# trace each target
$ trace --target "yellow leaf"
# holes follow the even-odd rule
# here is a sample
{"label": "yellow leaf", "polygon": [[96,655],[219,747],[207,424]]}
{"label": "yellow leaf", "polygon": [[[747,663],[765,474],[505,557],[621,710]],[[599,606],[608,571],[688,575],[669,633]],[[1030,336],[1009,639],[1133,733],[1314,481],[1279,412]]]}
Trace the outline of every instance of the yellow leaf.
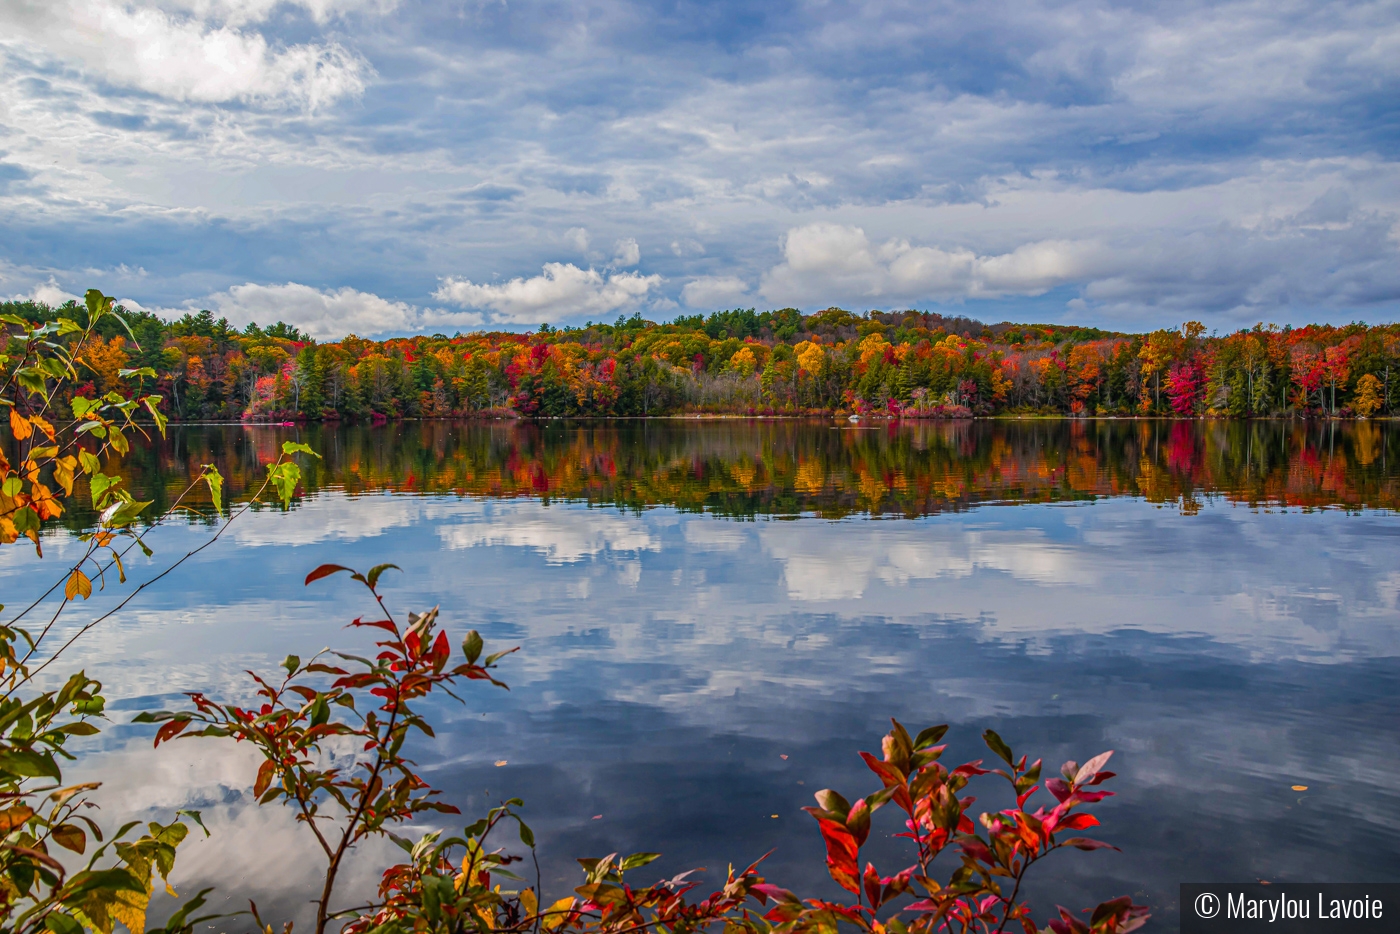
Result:
{"label": "yellow leaf", "polygon": [[71,600],[80,595],[86,600],[92,595],[92,584],[89,578],[80,570],[75,569],[71,574],[65,587],[65,598]]}
{"label": "yellow leaf", "polygon": [[54,461],[54,477],[56,482],[63,487],[66,496],[71,496],[77,463],[77,459],[71,456],[65,456]]}
{"label": "yellow leaf", "polygon": [[129,891],[122,891],[117,894],[114,902],[109,909],[111,916],[125,926],[131,934],[144,934],[147,907],[150,899],[149,893],[140,893]]}
{"label": "yellow leaf", "polygon": [[1309,786],[1303,785],[1293,785],[1291,787],[1293,791],[1298,792],[1303,792],[1308,790]]}
{"label": "yellow leaf", "polygon": [[508,764],[507,760],[496,760],[493,764],[497,767],[502,767]]}
{"label": "yellow leaf", "polygon": [[16,440],[23,441],[31,436],[33,429],[29,421],[19,414],[13,406],[10,410],[10,423],[13,434]]}
{"label": "yellow leaf", "polygon": [[571,912],[575,900],[571,897],[565,897],[552,904],[544,914],[542,925],[545,930],[553,930],[563,925]]}
{"label": "yellow leaf", "polygon": [[29,416],[30,423],[42,431],[52,444],[55,440],[55,430],[51,423],[37,415]]}
{"label": "yellow leaf", "polygon": [[519,895],[521,906],[524,911],[527,918],[532,917],[537,913],[538,907],[538,901],[533,888],[525,888]]}

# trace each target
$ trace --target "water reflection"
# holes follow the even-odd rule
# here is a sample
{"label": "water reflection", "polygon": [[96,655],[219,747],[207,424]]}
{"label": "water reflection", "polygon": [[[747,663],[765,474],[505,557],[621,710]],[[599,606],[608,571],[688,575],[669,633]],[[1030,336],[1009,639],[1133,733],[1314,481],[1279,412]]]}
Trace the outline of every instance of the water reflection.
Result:
{"label": "water reflection", "polygon": [[[1128,495],[1193,511],[1212,495],[1252,505],[1394,509],[1400,494],[1391,466],[1400,437],[1390,422],[1174,422],[1154,420],[946,422],[864,426],[788,420],[732,420],[704,423],[681,419],[606,423],[407,423],[370,429],[314,425],[297,428],[190,427],[173,430],[170,442],[133,452],[128,466],[144,496],[168,503],[207,462],[217,464],[237,493],[260,481],[283,438],[306,441],[325,457],[309,466],[306,489],[536,498],[640,508],[661,505],[733,516],[817,514],[829,518],[858,514],[916,517],[988,502],[1055,502]],[[71,520],[79,525],[90,518],[78,512]]]}
{"label": "water reflection", "polygon": [[[988,726],[1050,764],[1116,747],[1121,796],[1105,803],[1105,837],[1125,849],[1051,864],[1032,894],[1041,913],[1131,891],[1160,911],[1154,928],[1173,930],[1176,883],[1194,879],[1391,880],[1399,871],[1396,716],[1400,713],[1400,540],[1387,507],[1394,488],[1387,425],[1327,426],[1192,426],[1189,446],[1170,424],[982,425],[852,432],[786,423],[533,428],[430,425],[320,436],[328,463],[296,510],[248,515],[230,545],[204,553],[114,625],[91,634],[73,658],[109,685],[122,712],[169,704],[186,688],[247,698],[243,667],[269,668],[286,653],[357,644],[341,624],[365,608],[348,588],[300,585],[314,564],[395,561],[406,569],[392,586],[400,605],[442,604],[448,626],[524,647],[505,669],[512,692],[471,690],[468,706],[437,709],[445,728],[417,753],[453,801],[478,809],[509,793],[525,797],[544,851],[546,883],[557,893],[575,880],[571,857],[646,848],[666,851],[658,872],[748,860],[776,846],[769,875],[806,891],[823,891],[822,847],[802,807],[817,787],[871,791],[854,750],[874,748],[890,714],[912,725],[952,722],[953,756],[982,758],[976,734]],[[248,807],[252,767],[241,751],[191,740],[148,755],[149,731],[124,725],[90,746],[81,768],[108,781],[112,815],[191,805],[205,807],[216,837],[192,844],[181,878],[295,913],[309,893],[311,856],[285,813]],[[275,445],[261,432],[203,430],[143,456],[146,484],[175,484],[185,466],[216,457],[227,467]],[[201,539],[197,526],[157,529],[156,567]],[[12,549],[0,579],[12,591],[35,563]],[[1309,513],[1248,508],[1262,502],[1350,508]],[[353,883],[369,885],[373,860],[361,860]],[[876,843],[876,865],[893,865],[888,841]],[[920,516],[906,521],[869,521],[863,514]]]}

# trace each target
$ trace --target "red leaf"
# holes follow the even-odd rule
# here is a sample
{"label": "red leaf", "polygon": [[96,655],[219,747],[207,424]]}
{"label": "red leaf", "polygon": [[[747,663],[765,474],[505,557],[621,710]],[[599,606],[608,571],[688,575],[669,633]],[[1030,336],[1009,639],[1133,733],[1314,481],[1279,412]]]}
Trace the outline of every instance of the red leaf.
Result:
{"label": "red leaf", "polygon": [[896,768],[890,764],[875,758],[871,753],[861,751],[860,755],[870,769],[879,776],[886,787],[903,785],[905,781],[904,775]]}
{"label": "red leaf", "polygon": [[341,571],[345,571],[354,573],[352,569],[344,566],[332,564],[323,564],[308,574],[303,585],[308,585],[313,582]]}
{"label": "red leaf", "polygon": [[1060,779],[1055,778],[1045,781],[1045,787],[1058,801],[1063,802],[1070,796],[1070,790],[1068,784]]}
{"label": "red leaf", "polygon": [[1021,794],[1017,796],[1017,805],[1018,809],[1023,809],[1026,800],[1034,794],[1039,789],[1039,785],[1033,785]]}
{"label": "red leaf", "polygon": [[963,851],[973,858],[989,865],[995,865],[996,860],[990,849],[980,840],[974,838],[960,841],[959,845]]}
{"label": "red leaf", "polygon": [[383,629],[396,635],[398,634],[397,628],[393,622],[388,620],[383,620],[368,622],[357,619],[349,625],[356,627],[370,627]]}
{"label": "red leaf", "polygon": [[878,909],[881,903],[880,897],[881,891],[881,882],[873,864],[868,862],[862,880],[865,893],[872,909]]}
{"label": "red leaf", "polygon": [[859,871],[857,862],[858,846],[846,828],[835,822],[819,818],[819,827],[826,844],[828,870],[834,881],[852,893],[860,893],[857,879]]}
{"label": "red leaf", "polygon": [[773,899],[778,902],[800,905],[800,900],[790,891],[769,883],[760,883],[752,886],[752,891],[760,893],[760,902],[762,903],[765,896]]}
{"label": "red leaf", "polygon": [[174,719],[164,724],[158,731],[155,738],[154,746],[158,746],[161,742],[171,740],[190,725],[191,720],[187,719]]}
{"label": "red leaf", "polygon": [[1076,813],[1062,819],[1056,829],[1083,830],[1100,824],[1099,820],[1091,814],[1085,813]]}
{"label": "red leaf", "polygon": [[1115,850],[1119,850],[1119,848],[1110,844],[1100,841],[1082,837],[1076,837],[1060,841],[1061,845],[1074,847],[1086,851],[1090,851],[1105,848]]}
{"label": "red leaf", "polygon": [[1076,790],[1074,793],[1074,798],[1076,802],[1089,803],[1095,803],[1109,796],[1113,796],[1116,792],[1106,791],[1094,791]]}

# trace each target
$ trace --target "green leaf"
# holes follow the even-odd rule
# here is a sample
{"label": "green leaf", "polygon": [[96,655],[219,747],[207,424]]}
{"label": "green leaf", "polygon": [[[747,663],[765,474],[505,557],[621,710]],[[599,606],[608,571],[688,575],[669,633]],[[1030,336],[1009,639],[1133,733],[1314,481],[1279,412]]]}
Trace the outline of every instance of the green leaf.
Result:
{"label": "green leaf", "polygon": [[661,853],[635,853],[624,858],[621,862],[619,868],[624,871],[647,865],[660,857]]}
{"label": "green leaf", "polygon": [[[140,376],[155,379],[158,375],[154,368],[147,366],[138,368],[123,368],[118,370],[118,376],[125,378],[129,378],[133,376]],[[154,399],[160,397],[150,397]]]}
{"label": "green leaf", "polygon": [[391,569],[402,570],[396,564],[387,563],[374,566],[366,575],[368,586],[372,589],[375,587],[380,576],[385,570]]}
{"label": "green leaf", "polygon": [[535,848],[535,840],[532,830],[523,821],[519,821],[519,834],[522,843],[531,848]]}
{"label": "green leaf", "polygon": [[1009,765],[1013,765],[1013,756],[1012,751],[995,731],[988,729],[983,733],[983,738],[986,745],[1004,761]]}
{"label": "green leaf", "polygon": [[100,462],[98,458],[85,449],[80,448],[78,456],[80,464],[85,474],[93,474],[100,471]]}
{"label": "green leaf", "polygon": [[915,737],[913,746],[916,752],[937,744],[950,728],[947,724],[925,728]]}
{"label": "green leaf", "polygon": [[51,911],[44,919],[45,927],[53,934],[83,934],[84,929],[80,923],[69,915]]}
{"label": "green leaf", "polygon": [[146,890],[145,886],[126,870],[117,868],[103,870],[82,872],[76,875],[60,893],[61,900],[66,903],[80,901],[82,896],[98,891],[109,892],[131,891],[145,894]]}
{"label": "green leaf", "polygon": [[300,467],[293,461],[287,462],[268,464],[269,479],[276,490],[285,507],[289,506],[301,477]]}
{"label": "green leaf", "polygon": [[287,441],[282,443],[282,450],[284,455],[290,455],[294,453],[305,453],[320,458],[321,456],[314,451],[310,446],[304,443]]}
{"label": "green leaf", "polygon": [[478,631],[473,629],[469,631],[463,643],[463,649],[469,664],[474,664],[480,656],[484,646],[484,642]]}
{"label": "green leaf", "polygon": [[99,289],[88,289],[85,294],[85,302],[88,312],[90,325],[111,310],[113,299],[104,295]]}
{"label": "green leaf", "polygon": [[144,509],[151,505],[152,501],[136,501],[132,500],[123,502],[114,507],[109,507],[103,514],[104,521],[109,528],[119,528],[130,524],[136,520]]}
{"label": "green leaf", "polygon": [[24,389],[28,392],[39,395],[47,401],[48,397],[45,374],[34,367],[27,367],[15,371],[15,378]]}
{"label": "green leaf", "polygon": [[[224,917],[224,915],[209,915],[187,920],[190,914],[201,907],[206,903],[206,895],[214,889],[210,887],[201,890],[177,911],[173,913],[162,929],[148,929],[147,934],[184,934],[192,929],[194,925],[206,921]],[[195,812],[180,812],[184,813],[197,813]]]}
{"label": "green leaf", "polygon": [[83,721],[67,724],[59,730],[66,735],[85,736],[95,735],[100,733],[100,729],[92,723]]}
{"label": "green leaf", "polygon": [[216,513],[222,513],[222,493],[224,478],[214,465],[205,464],[203,468],[202,478],[208,485]]}
{"label": "green leaf", "polygon": [[175,812],[179,815],[188,817],[194,821],[205,833],[206,837],[210,837],[210,833],[203,823],[202,818],[202,814],[199,810],[182,809]]}
{"label": "green leaf", "polygon": [[46,777],[61,781],[61,772],[50,754],[43,754],[23,749],[11,749],[0,753],[0,770],[15,776],[28,777]]}
{"label": "green leaf", "polygon": [[164,437],[166,433],[166,428],[168,420],[166,416],[158,410],[157,404],[160,400],[160,396],[146,396],[141,400],[151,415],[160,433]]}
{"label": "green leaf", "polygon": [[300,666],[300,660],[299,656],[289,654],[281,664],[288,672],[289,676],[295,672]]}
{"label": "green leaf", "polygon": [[851,805],[842,795],[831,789],[824,789],[815,793],[814,797],[823,810],[829,811],[840,815],[843,821],[849,813]]}

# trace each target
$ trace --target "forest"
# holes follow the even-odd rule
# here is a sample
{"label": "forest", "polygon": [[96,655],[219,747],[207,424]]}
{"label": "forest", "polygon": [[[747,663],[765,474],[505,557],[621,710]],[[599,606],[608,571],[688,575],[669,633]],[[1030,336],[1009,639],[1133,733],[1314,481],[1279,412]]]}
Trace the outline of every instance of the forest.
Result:
{"label": "forest", "polygon": [[[640,316],[525,333],[490,331],[370,340],[353,336],[321,344],[285,323],[239,328],[205,310],[173,320],[121,308],[100,323],[77,359],[83,381],[72,386],[68,398],[118,391],[160,397],[163,414],[180,421],[376,420],[475,416],[536,418],[694,414],[775,415],[851,414],[908,418],[950,418],[1004,415],[1219,417],[1367,417],[1392,415],[1400,399],[1391,390],[1392,371],[1400,368],[1400,325],[1257,326],[1227,334],[1208,334],[1200,322],[1139,334],[1042,324],[994,324],[915,311],[854,313],[835,307],[820,311],[734,309],[655,323]],[[25,325],[83,316],[76,306],[0,302],[13,343]]]}

